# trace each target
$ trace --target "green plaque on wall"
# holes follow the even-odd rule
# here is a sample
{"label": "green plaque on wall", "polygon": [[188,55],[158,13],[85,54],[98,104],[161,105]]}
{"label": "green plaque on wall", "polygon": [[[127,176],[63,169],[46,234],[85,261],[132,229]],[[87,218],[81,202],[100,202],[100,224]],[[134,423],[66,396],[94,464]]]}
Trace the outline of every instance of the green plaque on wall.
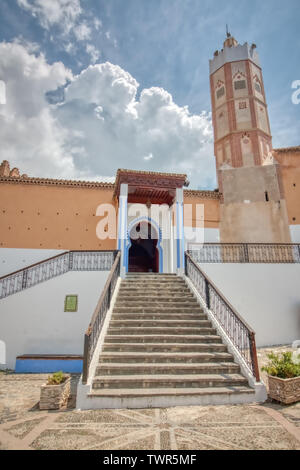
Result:
{"label": "green plaque on wall", "polygon": [[75,312],[77,311],[78,303],[78,296],[76,295],[67,295],[65,298],[65,307],[64,311],[67,312]]}

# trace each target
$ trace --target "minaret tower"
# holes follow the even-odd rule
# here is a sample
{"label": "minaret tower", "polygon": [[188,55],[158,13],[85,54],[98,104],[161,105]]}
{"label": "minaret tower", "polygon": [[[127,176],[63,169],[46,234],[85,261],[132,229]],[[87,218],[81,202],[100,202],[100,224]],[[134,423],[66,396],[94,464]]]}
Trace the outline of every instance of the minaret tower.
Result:
{"label": "minaret tower", "polygon": [[221,242],[290,242],[290,237],[288,220],[279,166],[272,156],[272,140],[261,67],[255,44],[240,45],[228,32],[222,51],[216,51],[210,63],[210,79],[214,136],[214,146],[219,187],[222,196],[220,234]]}

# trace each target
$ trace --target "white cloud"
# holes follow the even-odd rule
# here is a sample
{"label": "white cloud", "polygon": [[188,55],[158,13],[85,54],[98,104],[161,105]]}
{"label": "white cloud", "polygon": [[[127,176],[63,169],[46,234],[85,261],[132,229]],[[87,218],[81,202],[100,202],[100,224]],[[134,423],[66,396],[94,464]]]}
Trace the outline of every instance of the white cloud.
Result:
{"label": "white cloud", "polygon": [[[10,160],[12,165],[33,176],[96,179],[102,179],[102,175],[114,177],[117,167],[174,172],[187,172],[193,187],[215,185],[211,119],[209,114],[191,115],[187,107],[179,107],[168,92],[160,88],[145,89],[138,95],[139,84],[130,74],[117,65],[106,63],[90,66],[75,77],[62,63],[48,64],[44,56],[28,51],[24,46],[14,43],[0,43],[0,77],[6,82],[7,96],[7,105],[0,105],[0,158]],[[51,106],[45,99],[45,93],[64,85],[67,80],[72,80],[65,91],[65,101]]]}
{"label": "white cloud", "polygon": [[95,18],[94,21],[94,26],[97,31],[102,27],[102,23],[101,20],[100,20],[97,18]]}
{"label": "white cloud", "polygon": [[69,42],[64,45],[64,50],[69,54],[74,54],[76,50],[76,47],[74,43],[70,42]]}
{"label": "white cloud", "polygon": [[[179,172],[187,172],[192,183],[193,187],[215,185],[215,176],[212,140],[212,128],[210,114],[204,112],[199,115],[191,115],[187,107],[180,107],[174,103],[172,96],[165,90],[160,88],[143,89],[138,99],[137,95],[139,84],[131,75],[118,66],[110,63],[104,63],[89,67],[76,76],[66,91],[66,101],[58,110],[59,121],[74,130],[82,130],[84,135],[80,142],[88,151],[90,167],[98,174],[113,174],[118,167]],[[78,165],[83,164],[78,160]]]}
{"label": "white cloud", "polygon": [[134,103],[137,90],[139,84],[131,75],[120,67],[107,62],[106,63],[90,66],[74,78],[72,85],[68,87],[66,91],[67,101],[77,100],[100,105],[113,113],[121,113],[128,109],[128,107]]}
{"label": "white cloud", "polygon": [[5,105],[6,103],[6,85],[4,81],[0,80],[0,105]]}
{"label": "white cloud", "polygon": [[112,41],[114,47],[116,48],[118,45],[118,44],[117,40],[111,37],[111,33],[110,31],[106,31],[105,34],[105,36],[108,41]]}
{"label": "white cloud", "polygon": [[13,43],[21,45],[25,47],[28,52],[33,53],[31,52],[35,53],[39,51],[40,50],[40,46],[38,43],[30,41],[26,39],[21,35],[17,36],[19,37],[14,38]]}
{"label": "white cloud", "polygon": [[92,30],[85,21],[82,23],[81,23],[74,28],[74,34],[77,40],[80,41],[85,41],[90,39],[91,38]]}
{"label": "white cloud", "polygon": [[80,0],[17,0],[19,6],[28,11],[35,17],[38,19],[42,27],[49,30],[51,26],[58,24],[68,33],[75,24],[82,12],[82,9],[80,4]]}
{"label": "white cloud", "polygon": [[74,166],[71,153],[64,151],[64,146],[69,137],[69,131],[61,126],[51,111],[50,107],[45,98],[45,93],[65,84],[67,79],[73,78],[71,72],[60,62],[49,65],[42,54],[36,56],[20,44],[12,43],[0,43],[0,75],[6,83],[6,104],[0,107],[0,158],[9,160],[15,166],[19,166],[21,171],[30,174],[56,176],[60,174],[65,176],[69,174],[75,176]]}
{"label": "white cloud", "polygon": [[86,51],[90,56],[92,64],[95,64],[99,58],[100,56],[100,52],[95,46],[91,44],[87,44],[86,47]]}
{"label": "white cloud", "polygon": [[[96,17],[94,18],[82,8],[80,0],[17,0],[19,6],[29,12],[32,16],[36,18],[40,25],[49,32],[49,37],[52,42],[56,42],[66,52],[74,55],[77,51],[76,43],[87,42],[92,41],[93,37],[102,26],[101,20]],[[91,58],[91,62],[94,63],[98,60],[100,54],[98,50],[93,44],[84,45],[84,49]],[[53,28],[55,32],[53,35]]]}

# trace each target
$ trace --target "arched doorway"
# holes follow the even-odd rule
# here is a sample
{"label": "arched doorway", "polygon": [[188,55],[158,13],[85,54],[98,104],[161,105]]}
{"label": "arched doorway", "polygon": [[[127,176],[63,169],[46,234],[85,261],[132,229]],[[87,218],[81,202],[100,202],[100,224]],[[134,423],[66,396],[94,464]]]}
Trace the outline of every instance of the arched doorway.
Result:
{"label": "arched doorway", "polygon": [[128,256],[128,272],[159,272],[159,251],[157,247],[158,239],[156,232],[149,222],[138,222],[131,230],[129,235],[130,239],[130,246]]}

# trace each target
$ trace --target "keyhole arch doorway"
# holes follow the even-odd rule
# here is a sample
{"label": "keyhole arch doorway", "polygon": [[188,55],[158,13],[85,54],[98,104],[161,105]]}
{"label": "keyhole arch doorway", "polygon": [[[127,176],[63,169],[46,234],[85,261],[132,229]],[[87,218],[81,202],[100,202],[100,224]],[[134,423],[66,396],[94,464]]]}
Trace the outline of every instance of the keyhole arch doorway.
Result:
{"label": "keyhole arch doorway", "polygon": [[161,245],[162,239],[161,230],[156,222],[149,218],[142,218],[144,217],[133,220],[128,228],[127,237],[128,241],[127,246],[127,272],[154,272],[159,273],[163,272],[163,250]]}

